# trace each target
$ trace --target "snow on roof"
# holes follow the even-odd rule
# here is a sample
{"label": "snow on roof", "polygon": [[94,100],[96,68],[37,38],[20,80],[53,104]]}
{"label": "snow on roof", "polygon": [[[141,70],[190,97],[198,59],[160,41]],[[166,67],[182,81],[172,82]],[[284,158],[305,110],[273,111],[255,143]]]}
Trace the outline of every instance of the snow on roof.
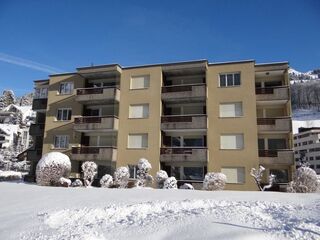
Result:
{"label": "snow on roof", "polygon": [[10,135],[13,133],[17,133],[19,129],[19,125],[7,124],[0,124],[0,129],[7,134]]}
{"label": "snow on roof", "polygon": [[22,113],[22,115],[23,121],[26,117],[31,116],[29,117],[34,116],[35,116],[35,112],[32,109],[32,105],[24,106],[19,106],[14,104],[10,104],[10,105],[3,109],[2,111],[5,112],[9,112],[13,111],[10,109],[14,108],[18,110]]}

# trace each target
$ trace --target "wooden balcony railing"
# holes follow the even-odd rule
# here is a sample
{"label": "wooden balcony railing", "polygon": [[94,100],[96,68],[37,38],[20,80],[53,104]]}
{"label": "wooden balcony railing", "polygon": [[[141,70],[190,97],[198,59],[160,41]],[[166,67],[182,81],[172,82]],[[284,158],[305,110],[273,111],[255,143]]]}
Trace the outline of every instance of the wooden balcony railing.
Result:
{"label": "wooden balcony railing", "polygon": [[195,86],[202,86],[207,84],[204,83],[200,83],[198,84],[179,85],[165,86],[162,87],[162,93],[177,92],[181,92],[192,91],[192,87]]}
{"label": "wooden balcony railing", "polygon": [[72,154],[98,154],[100,153],[100,149],[105,149],[107,148],[112,149],[116,147],[102,147],[88,146],[84,146],[82,147],[72,147]]}
{"label": "wooden balcony railing", "polygon": [[256,94],[273,94],[275,89],[284,88],[288,88],[288,86],[278,86],[274,87],[268,87],[260,88],[256,88]]}
{"label": "wooden balcony railing", "polygon": [[95,87],[93,88],[83,88],[77,89],[77,95],[83,95],[98,94],[102,94],[104,89],[110,89],[114,88],[112,89],[118,89],[115,87]]}
{"label": "wooden balcony railing", "polygon": [[196,149],[198,150],[200,149],[205,150],[208,148],[206,147],[189,147],[177,148],[179,147],[175,148],[169,148],[165,147],[167,148],[162,148],[160,149],[160,153],[161,155],[166,154],[192,154],[192,151]]}
{"label": "wooden balcony railing", "polygon": [[101,123],[101,120],[104,118],[118,118],[115,116],[83,116],[85,117],[81,117],[75,118],[74,123],[77,124],[96,123]]}
{"label": "wooden balcony railing", "polygon": [[278,153],[281,152],[292,152],[292,150],[288,149],[279,149],[277,150],[259,150],[259,157],[278,157]]}

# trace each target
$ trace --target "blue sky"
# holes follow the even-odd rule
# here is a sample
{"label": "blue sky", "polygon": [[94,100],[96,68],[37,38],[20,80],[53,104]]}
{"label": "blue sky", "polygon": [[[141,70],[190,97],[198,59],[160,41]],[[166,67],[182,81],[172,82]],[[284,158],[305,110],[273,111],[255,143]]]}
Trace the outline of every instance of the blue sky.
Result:
{"label": "blue sky", "polygon": [[142,1],[129,0],[125,1],[88,1],[77,0],[71,1],[27,0],[0,0],[0,92],[4,89],[13,89],[17,95],[32,91],[34,80],[47,78],[49,73],[56,72],[74,71],[76,67],[101,64],[118,63],[124,66],[201,59],[207,59],[211,62],[250,59],[254,59],[258,62],[279,61],[288,61],[296,70],[305,71],[320,67],[320,0],[302,0],[298,1],[264,0],[184,1],[180,0]]}

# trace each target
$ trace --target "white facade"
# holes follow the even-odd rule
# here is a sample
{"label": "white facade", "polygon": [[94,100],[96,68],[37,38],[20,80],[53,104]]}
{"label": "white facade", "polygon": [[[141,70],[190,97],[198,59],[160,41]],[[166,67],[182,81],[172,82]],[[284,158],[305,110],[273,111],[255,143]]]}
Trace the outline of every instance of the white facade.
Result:
{"label": "white facade", "polygon": [[306,159],[309,163],[311,168],[312,168],[318,173],[316,174],[320,174],[320,127],[316,127],[312,128],[299,128],[299,133],[298,133],[294,135],[294,139],[295,161],[299,161],[302,156],[305,156],[305,161]]}

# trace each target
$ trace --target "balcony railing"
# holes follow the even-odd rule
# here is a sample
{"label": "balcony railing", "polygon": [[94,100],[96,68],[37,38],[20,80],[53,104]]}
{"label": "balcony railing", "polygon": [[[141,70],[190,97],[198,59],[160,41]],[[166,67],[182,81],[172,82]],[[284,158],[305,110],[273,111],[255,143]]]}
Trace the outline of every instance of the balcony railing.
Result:
{"label": "balcony railing", "polygon": [[47,106],[47,103],[48,99],[46,98],[42,98],[44,99],[33,99],[32,110],[46,110]]}
{"label": "balcony railing", "polygon": [[163,86],[162,89],[162,99],[170,101],[171,100],[185,99],[187,100],[190,98],[195,99],[193,98],[197,98],[202,99],[206,97],[206,85],[205,83],[201,83],[199,84],[181,85]]}
{"label": "balcony railing", "polygon": [[175,161],[179,162],[186,161],[190,161],[207,162],[207,147],[186,147],[180,148],[178,147],[174,148],[166,147],[160,149],[160,158],[162,162],[175,162]]}
{"label": "balcony railing", "polygon": [[74,123],[75,123],[74,128],[74,130],[80,131],[97,130],[118,130],[119,121],[117,116],[85,116],[83,117],[75,118]]}
{"label": "balcony railing", "polygon": [[76,99],[76,100],[81,102],[94,101],[92,102],[98,101],[115,100],[119,101],[120,96],[120,92],[119,88],[115,87],[95,87],[93,88],[83,88],[77,89],[76,94],[77,94]]}
{"label": "balcony railing", "polygon": [[168,129],[206,129],[207,127],[207,116],[204,114],[198,114],[196,115],[179,115],[165,116],[161,117],[161,127],[163,130]]}
{"label": "balcony railing", "polygon": [[102,147],[104,146],[84,146],[80,147],[72,147],[71,153],[72,155],[72,159],[75,160],[85,161],[90,160],[95,161],[93,160],[104,161],[116,161],[117,153],[117,149],[116,147],[108,146]]}
{"label": "balcony railing", "polygon": [[281,164],[290,165],[294,164],[294,154],[293,150],[289,149],[279,149],[277,150],[259,150],[259,156],[261,165],[262,164]]}
{"label": "balcony railing", "polygon": [[258,128],[259,132],[277,131],[290,132],[292,129],[291,117],[282,117],[280,118],[258,118],[257,121]]}
{"label": "balcony railing", "polygon": [[274,87],[256,88],[256,90],[257,100],[259,101],[278,100],[289,100],[289,87],[287,86],[276,86],[278,87]]}

